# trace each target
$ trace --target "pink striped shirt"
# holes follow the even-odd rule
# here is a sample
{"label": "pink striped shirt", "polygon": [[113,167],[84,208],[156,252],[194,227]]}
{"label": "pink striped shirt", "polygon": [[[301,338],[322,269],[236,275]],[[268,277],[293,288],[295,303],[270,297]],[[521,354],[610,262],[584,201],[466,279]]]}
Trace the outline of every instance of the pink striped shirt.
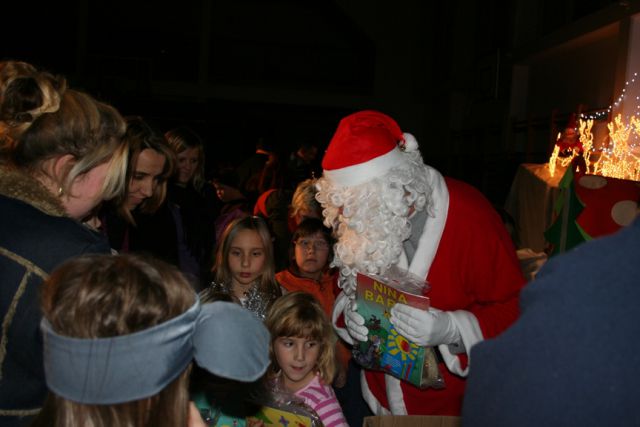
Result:
{"label": "pink striped shirt", "polygon": [[335,396],[333,389],[329,386],[322,384],[317,374],[312,381],[303,388],[297,391],[296,395],[303,398],[306,404],[312,408],[319,416],[325,427],[349,427],[345,419],[340,406]]}

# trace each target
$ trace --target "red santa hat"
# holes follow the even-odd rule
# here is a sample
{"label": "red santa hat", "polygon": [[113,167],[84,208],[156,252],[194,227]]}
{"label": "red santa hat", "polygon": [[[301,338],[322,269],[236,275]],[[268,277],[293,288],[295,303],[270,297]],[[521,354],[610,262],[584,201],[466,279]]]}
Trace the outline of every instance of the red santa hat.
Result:
{"label": "red santa hat", "polygon": [[342,119],[325,153],[322,163],[324,177],[336,185],[343,186],[351,186],[360,184],[384,175],[392,168],[406,163],[406,157],[403,151],[416,151],[417,143],[414,137],[407,133],[403,133],[397,123],[390,117],[377,111],[367,110],[354,113]]}

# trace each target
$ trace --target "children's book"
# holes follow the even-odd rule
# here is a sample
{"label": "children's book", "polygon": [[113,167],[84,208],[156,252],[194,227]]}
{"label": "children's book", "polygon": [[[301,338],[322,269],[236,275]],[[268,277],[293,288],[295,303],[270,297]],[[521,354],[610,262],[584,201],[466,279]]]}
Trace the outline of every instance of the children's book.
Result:
{"label": "children's book", "polygon": [[252,416],[247,419],[247,425],[262,425],[266,427],[272,426],[305,427],[309,427],[318,426],[313,421],[311,417],[296,412],[268,406],[263,406],[258,413]]}
{"label": "children's book", "polygon": [[444,384],[439,369],[434,349],[430,347],[422,347],[413,343],[397,332],[389,320],[391,308],[398,302],[418,308],[425,309],[429,308],[430,302],[426,294],[428,287],[424,281],[418,282],[406,275],[382,276],[365,275],[358,273],[357,278],[357,291],[356,295],[357,311],[365,320],[365,325],[368,329],[368,341],[358,342],[353,348],[354,359],[365,368],[383,371],[420,388],[442,388]]}

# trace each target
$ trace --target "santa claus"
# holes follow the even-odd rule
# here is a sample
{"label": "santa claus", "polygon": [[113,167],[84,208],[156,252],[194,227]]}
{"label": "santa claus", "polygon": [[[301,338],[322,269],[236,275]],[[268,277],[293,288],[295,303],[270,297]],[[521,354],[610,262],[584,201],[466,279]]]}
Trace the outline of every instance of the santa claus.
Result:
{"label": "santa claus", "polygon": [[366,341],[368,332],[363,319],[355,310],[354,294],[356,272],[382,274],[394,264],[427,279],[430,285],[431,310],[421,310],[397,303],[391,311],[391,322],[399,332],[418,345],[436,347],[441,358],[440,367],[446,386],[442,389],[421,389],[380,372],[364,371],[361,392],[375,414],[402,414],[459,415],[466,377],[470,368],[469,351],[475,343],[498,334],[514,321],[518,314],[518,294],[525,282],[510,238],[500,218],[491,205],[475,188],[456,180],[445,178],[436,170],[424,164],[415,137],[402,131],[391,117],[376,111],[360,111],[342,119],[323,159],[323,175],[317,182],[317,199],[322,204],[325,223],[333,228],[338,241],[335,247],[334,265],[340,268],[342,290],[334,307],[333,320],[337,326],[343,316],[346,329],[336,327],[340,336],[349,342]]}

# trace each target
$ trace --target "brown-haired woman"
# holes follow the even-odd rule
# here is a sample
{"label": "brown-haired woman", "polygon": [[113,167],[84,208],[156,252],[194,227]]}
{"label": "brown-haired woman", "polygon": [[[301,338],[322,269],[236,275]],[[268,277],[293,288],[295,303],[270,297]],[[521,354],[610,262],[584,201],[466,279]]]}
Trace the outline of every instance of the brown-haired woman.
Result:
{"label": "brown-haired woman", "polygon": [[41,317],[36,299],[42,282],[54,268],[66,259],[85,253],[107,253],[111,250],[103,236],[81,223],[101,201],[114,197],[122,191],[125,183],[126,153],[120,145],[125,123],[114,108],[95,100],[87,94],[66,88],[64,79],[40,72],[28,64],[10,61],[0,63],[0,138],[3,142],[3,161],[0,167],[0,313],[3,323],[0,351],[0,423],[4,426],[19,425],[21,417],[33,415],[38,411],[46,392],[43,369],[41,337],[38,325]]}

